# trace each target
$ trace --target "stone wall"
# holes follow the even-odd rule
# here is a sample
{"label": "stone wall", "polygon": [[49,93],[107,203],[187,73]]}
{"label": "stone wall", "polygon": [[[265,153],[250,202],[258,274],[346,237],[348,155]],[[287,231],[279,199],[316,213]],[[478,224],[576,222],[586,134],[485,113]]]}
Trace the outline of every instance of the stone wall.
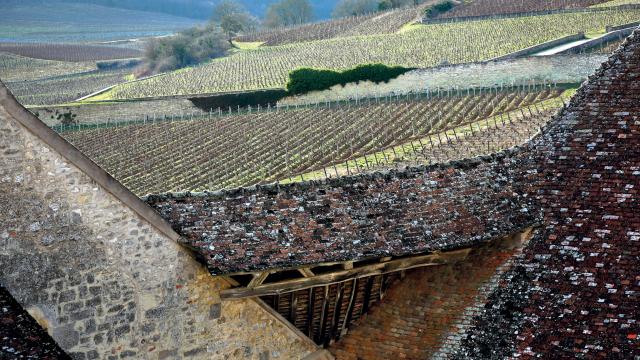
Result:
{"label": "stone wall", "polygon": [[[217,291],[228,286],[223,280],[214,278],[179,245],[140,217],[104,188],[25,128],[16,119],[17,104],[0,83],[0,213],[0,281],[11,293],[74,359],[175,359],[180,358],[297,359],[315,350],[313,345],[295,333],[254,301],[221,302]],[[29,116],[24,110],[19,116]]]}

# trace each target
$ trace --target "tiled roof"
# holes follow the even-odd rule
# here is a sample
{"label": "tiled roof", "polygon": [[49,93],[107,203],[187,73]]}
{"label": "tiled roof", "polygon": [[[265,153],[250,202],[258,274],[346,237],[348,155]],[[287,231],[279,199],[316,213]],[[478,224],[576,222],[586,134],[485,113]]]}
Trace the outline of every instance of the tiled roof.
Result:
{"label": "tiled roof", "polygon": [[146,199],[205,260],[213,274],[224,274],[301,266],[339,261],[350,261],[389,256],[400,256],[467,247],[495,238],[511,234],[536,222],[540,214],[532,210],[527,198],[519,193],[505,169],[512,167],[517,160],[511,153],[505,153],[498,157],[479,158],[444,165],[356,176],[313,183],[263,187],[210,194],[150,196]]}
{"label": "tiled roof", "polygon": [[4,287],[0,286],[0,359],[34,359],[41,360],[70,359],[70,357],[63,352],[54,341],[20,305],[9,293]]}
{"label": "tiled roof", "polygon": [[531,241],[511,272],[504,278],[500,289],[492,295],[482,315],[476,318],[473,329],[466,335],[460,357],[502,358],[515,355],[523,357],[640,359],[640,99],[640,31],[636,31],[625,44],[581,89],[561,116],[550,124],[543,134],[531,143],[531,157],[537,164],[537,169],[526,174],[544,210],[544,226]]}

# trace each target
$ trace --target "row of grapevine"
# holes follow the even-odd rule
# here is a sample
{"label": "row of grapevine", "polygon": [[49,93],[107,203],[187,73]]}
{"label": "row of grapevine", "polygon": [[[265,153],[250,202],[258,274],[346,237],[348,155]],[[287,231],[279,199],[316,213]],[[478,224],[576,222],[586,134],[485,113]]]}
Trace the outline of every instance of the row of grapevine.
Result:
{"label": "row of grapevine", "polygon": [[558,97],[561,90],[547,89],[543,91],[521,92],[494,91],[461,96],[447,96],[443,92],[439,96],[427,98],[406,98],[394,100],[370,99],[356,104],[351,102],[340,106],[313,106],[265,111],[226,116],[202,117],[187,121],[147,121],[143,124],[63,132],[63,136],[138,195],[175,191],[197,191],[246,186],[285,179],[382,150],[461,126],[465,126],[489,117]]}
{"label": "row of grapevine", "polygon": [[395,33],[405,25],[419,18],[419,17],[425,6],[418,6],[380,13],[376,13],[350,17],[290,27],[258,32],[237,37],[235,40],[241,42],[261,42],[266,46],[280,45],[299,42],[321,40],[337,37],[380,34]]}
{"label": "row of grapevine", "polygon": [[320,170],[309,172],[285,179],[281,183],[311,180],[319,180],[354,175],[359,173],[397,169],[407,166],[430,165],[495,153],[505,149],[523,144],[539,131],[557,111],[558,107],[562,106],[564,100],[555,98],[521,111],[514,111],[484,119],[468,125],[429,135],[423,138],[411,139],[406,143],[329,166],[325,166]]}
{"label": "row of grapevine", "polygon": [[125,70],[101,71],[95,71],[88,73],[73,74],[49,78],[32,80],[7,82],[6,84],[11,91],[16,97],[20,103],[27,105],[46,105],[67,103],[105,88],[109,86],[124,82],[127,75],[131,70],[123,69]]}
{"label": "row of grapevine", "polygon": [[141,51],[127,48],[122,48],[106,46],[100,46],[80,44],[31,43],[0,43],[0,52],[4,52],[37,59],[75,62],[84,61],[91,61],[121,59],[140,57],[144,54]]}
{"label": "row of grapevine", "polygon": [[68,62],[34,59],[13,54],[0,52],[0,78],[3,82],[32,80],[50,77],[61,76],[69,74],[96,70],[96,66],[95,62]]}
{"label": "row of grapevine", "polygon": [[204,65],[171,73],[142,81],[117,85],[107,96],[113,99],[124,99],[178,95],[225,92],[285,87],[290,71],[300,67],[311,67],[341,70],[365,63],[383,63],[389,65],[424,68],[446,63],[456,64],[487,60],[580,31],[588,32],[601,31],[608,25],[618,25],[640,20],[640,10],[612,10],[592,13],[559,14],[529,17],[497,19],[459,23],[438,24],[419,26],[398,34],[352,37],[261,48],[256,50],[240,52],[224,58],[214,60]]}
{"label": "row of grapevine", "polygon": [[567,9],[580,9],[606,2],[608,0],[547,0],[543,1],[537,0],[520,0],[516,1],[510,0],[475,0],[473,1],[465,2],[461,5],[439,15],[438,18],[476,17],[477,16],[489,16],[505,14],[510,14],[538,12]]}

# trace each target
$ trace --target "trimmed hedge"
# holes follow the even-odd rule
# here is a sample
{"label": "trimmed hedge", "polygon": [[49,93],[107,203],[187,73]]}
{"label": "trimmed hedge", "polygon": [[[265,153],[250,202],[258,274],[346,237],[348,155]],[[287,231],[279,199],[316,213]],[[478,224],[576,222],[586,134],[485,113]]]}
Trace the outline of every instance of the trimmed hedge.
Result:
{"label": "trimmed hedge", "polygon": [[204,111],[220,108],[226,110],[230,107],[235,110],[237,107],[244,108],[249,106],[256,107],[259,105],[266,108],[269,105],[274,105],[281,99],[287,96],[287,92],[282,89],[274,89],[272,90],[262,90],[241,92],[237,93],[217,94],[209,96],[204,96],[189,98],[189,99],[195,106]]}
{"label": "trimmed hedge", "polygon": [[287,90],[290,95],[303,94],[311,91],[328,89],[337,84],[344,85],[351,82],[370,81],[377,83],[386,82],[407,72],[416,69],[397,66],[389,66],[382,64],[364,64],[342,72],[338,71],[308,68],[302,68],[291,71],[289,75],[289,80],[287,86]]}

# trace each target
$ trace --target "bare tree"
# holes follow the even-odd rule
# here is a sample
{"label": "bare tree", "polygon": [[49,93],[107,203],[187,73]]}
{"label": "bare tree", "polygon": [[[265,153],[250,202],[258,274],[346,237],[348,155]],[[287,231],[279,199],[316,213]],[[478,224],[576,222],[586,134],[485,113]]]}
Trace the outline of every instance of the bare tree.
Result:
{"label": "bare tree", "polygon": [[341,18],[351,16],[355,16],[373,12],[378,10],[379,4],[379,0],[341,0],[336,6],[332,14],[333,18]]}
{"label": "bare tree", "polygon": [[309,0],[282,0],[273,4],[268,8],[265,20],[265,25],[272,28],[286,26],[296,25],[306,23],[312,21],[314,17],[313,10]]}

